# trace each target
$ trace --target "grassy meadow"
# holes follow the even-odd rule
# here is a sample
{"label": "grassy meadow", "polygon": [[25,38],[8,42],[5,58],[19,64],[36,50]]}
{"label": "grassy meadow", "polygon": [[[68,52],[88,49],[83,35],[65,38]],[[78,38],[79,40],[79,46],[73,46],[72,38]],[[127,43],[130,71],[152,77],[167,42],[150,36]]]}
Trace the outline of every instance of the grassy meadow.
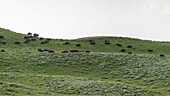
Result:
{"label": "grassy meadow", "polygon": [[[45,44],[40,44],[47,39],[39,40],[40,35],[39,37],[34,37],[37,41],[31,41],[28,43],[24,43],[26,34],[22,34],[11,31],[6,29],[0,28],[0,36],[4,36],[4,38],[0,38],[0,42],[5,41],[7,44],[0,44],[0,50],[4,49],[6,52],[0,52],[0,96],[170,96],[170,42],[162,42],[143,40],[133,38],[113,37],[93,37],[81,38],[72,40],[54,39]],[[39,53],[38,49],[45,49],[54,50],[54,53],[49,53],[48,51],[40,52]],[[60,53],[63,51],[68,51],[71,50],[81,50],[82,52],[76,52]],[[94,40],[96,44],[91,46],[89,40]],[[107,45],[105,44],[105,40],[109,40],[111,44]],[[66,42],[71,42],[67,46],[62,44]],[[22,44],[14,44],[17,40]],[[166,57],[160,57],[160,54],[164,54]],[[81,44],[81,46],[77,48],[76,44]],[[132,48],[127,48],[128,45],[132,45]],[[122,48],[126,50],[125,52],[121,52]],[[88,49],[90,53],[83,52]],[[148,52],[149,49],[153,50],[153,52]],[[117,46],[118,43],[123,46]],[[132,52],[132,54],[128,54],[128,52]]]}

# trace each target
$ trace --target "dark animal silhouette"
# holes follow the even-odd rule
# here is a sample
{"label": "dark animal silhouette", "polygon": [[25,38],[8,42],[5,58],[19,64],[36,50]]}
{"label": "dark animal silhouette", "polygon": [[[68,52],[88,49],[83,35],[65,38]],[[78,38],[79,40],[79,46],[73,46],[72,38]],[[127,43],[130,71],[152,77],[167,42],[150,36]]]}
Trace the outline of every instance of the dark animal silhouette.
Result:
{"label": "dark animal silhouette", "polygon": [[125,52],[127,50],[125,49],[121,49],[121,52]]}
{"label": "dark animal silhouette", "polygon": [[33,38],[33,36],[29,36],[29,38]]}
{"label": "dark animal silhouette", "polygon": [[2,44],[6,44],[6,42],[5,41],[1,41],[0,43]]}
{"label": "dark animal silhouette", "polygon": [[128,54],[132,54],[132,52],[128,52]]}
{"label": "dark animal silhouette", "polygon": [[42,41],[41,44],[45,44],[46,43]]}
{"label": "dark animal silhouette", "polygon": [[160,54],[160,57],[165,57],[165,55],[164,54]]}
{"label": "dark animal silhouette", "polygon": [[1,52],[5,52],[5,49],[1,49]]}
{"label": "dark animal silhouette", "polygon": [[79,50],[70,50],[70,52],[79,52]]}
{"label": "dark animal silhouette", "polygon": [[43,42],[48,43],[49,43],[49,40],[46,40]]}
{"label": "dark animal silhouette", "polygon": [[36,39],[31,39],[31,41],[36,41]]}
{"label": "dark animal silhouette", "polygon": [[39,52],[43,52],[43,50],[42,49],[38,49]]}
{"label": "dark animal silhouette", "polygon": [[120,47],[123,46],[121,44],[117,43],[116,45]]}
{"label": "dark animal silhouette", "polygon": [[147,50],[150,52],[153,52],[153,50],[151,49]]}
{"label": "dark animal silhouette", "polygon": [[108,45],[110,44],[110,41],[109,40],[105,40],[105,44]]}
{"label": "dark animal silhouette", "polygon": [[18,41],[16,41],[15,44],[20,44],[20,42]]}
{"label": "dark animal silhouette", "polygon": [[46,39],[49,41],[51,41],[51,39]]}
{"label": "dark animal silhouette", "polygon": [[25,35],[24,39],[28,39],[30,37],[26,36]]}
{"label": "dark animal silhouette", "polygon": [[31,35],[33,34],[29,32],[27,35]]}
{"label": "dark animal silhouette", "polygon": [[54,53],[54,50],[50,50],[47,52],[51,53]]}
{"label": "dark animal silhouette", "polygon": [[63,51],[60,53],[68,53],[68,51]]}
{"label": "dark animal silhouette", "polygon": [[40,39],[38,40],[43,40],[45,38],[40,37]]}
{"label": "dark animal silhouette", "polygon": [[66,42],[63,44],[68,45],[70,44],[70,42]]}
{"label": "dark animal silhouette", "polygon": [[86,50],[85,53],[90,53],[90,51],[88,50]]}
{"label": "dark animal silhouette", "polygon": [[80,44],[76,44],[77,47],[80,47],[82,45]]}
{"label": "dark animal silhouette", "polygon": [[128,45],[127,48],[132,48],[132,45]]}
{"label": "dark animal silhouette", "polygon": [[0,38],[3,38],[4,40],[4,36],[0,36]]}
{"label": "dark animal silhouette", "polygon": [[50,51],[48,49],[44,49],[43,51]]}
{"label": "dark animal silhouette", "polygon": [[39,35],[35,33],[36,34],[33,34],[34,37],[38,37]]}
{"label": "dark animal silhouette", "polygon": [[96,44],[94,40],[91,40],[90,44],[93,45],[95,45]]}

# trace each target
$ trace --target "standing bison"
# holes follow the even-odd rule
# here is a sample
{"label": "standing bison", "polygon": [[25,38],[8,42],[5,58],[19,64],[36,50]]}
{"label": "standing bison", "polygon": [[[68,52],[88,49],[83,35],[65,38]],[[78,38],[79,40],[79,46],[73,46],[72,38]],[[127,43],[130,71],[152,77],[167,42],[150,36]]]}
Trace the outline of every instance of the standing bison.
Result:
{"label": "standing bison", "polygon": [[15,44],[20,44],[20,42],[18,41],[16,41]]}
{"label": "standing bison", "polygon": [[105,40],[105,44],[108,45],[110,44],[110,41],[109,40]]}
{"label": "standing bison", "polygon": [[0,38],[4,39],[4,36],[0,36]]}
{"label": "standing bison", "polygon": [[82,45],[80,44],[76,44],[76,47],[80,47]]}

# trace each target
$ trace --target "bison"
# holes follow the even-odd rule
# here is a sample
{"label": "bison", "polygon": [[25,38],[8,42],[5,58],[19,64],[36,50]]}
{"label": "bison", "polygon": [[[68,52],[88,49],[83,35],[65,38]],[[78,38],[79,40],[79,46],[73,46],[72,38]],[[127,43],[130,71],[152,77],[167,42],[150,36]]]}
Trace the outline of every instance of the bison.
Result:
{"label": "bison", "polygon": [[110,44],[110,41],[109,40],[105,40],[105,44],[108,45]]}
{"label": "bison", "polygon": [[42,41],[41,44],[45,44],[46,43]]}
{"label": "bison", "polygon": [[39,40],[43,40],[42,36],[41,38],[40,36]]}
{"label": "bison", "polygon": [[33,35],[34,37],[38,37],[39,35],[35,33]]}
{"label": "bison", "polygon": [[54,50],[50,50],[47,52],[51,53],[54,53]]}
{"label": "bison", "polygon": [[20,42],[18,41],[16,41],[15,44],[20,44]]}
{"label": "bison", "polygon": [[4,36],[0,36],[0,38],[4,39]]}
{"label": "bison", "polygon": [[150,52],[153,52],[153,50],[151,49],[147,50]]}
{"label": "bison", "polygon": [[33,36],[29,36],[29,38],[33,38]]}
{"label": "bison", "polygon": [[2,44],[6,44],[6,42],[5,41],[1,41],[0,43]]}
{"label": "bison", "polygon": [[89,41],[91,45],[95,45],[96,44],[94,40],[91,40]]}
{"label": "bison", "polygon": [[120,47],[123,46],[121,44],[117,43],[116,45]]}
{"label": "bison", "polygon": [[26,36],[25,35],[24,39],[28,39],[30,37]]}
{"label": "bison", "polygon": [[165,55],[164,54],[160,54],[160,57],[165,57]]}
{"label": "bison", "polygon": [[70,52],[79,52],[79,50],[70,50]]}
{"label": "bison", "polygon": [[51,41],[51,39],[46,39],[49,41]]}
{"label": "bison", "polygon": [[127,50],[125,49],[121,49],[121,52],[125,52]]}
{"label": "bison", "polygon": [[132,52],[128,52],[128,54],[132,54]]}
{"label": "bison", "polygon": [[5,52],[5,50],[3,49],[1,49],[1,52]]}
{"label": "bison", "polygon": [[127,48],[132,48],[132,45],[128,45]]}
{"label": "bison", "polygon": [[63,51],[60,53],[68,53],[68,51]]}
{"label": "bison", "polygon": [[66,42],[63,44],[68,45],[70,44],[70,42]]}
{"label": "bison", "polygon": [[90,53],[90,51],[88,50],[86,50],[85,53]]}
{"label": "bison", "polygon": [[42,49],[38,49],[39,52],[43,52],[43,50]]}
{"label": "bison", "polygon": [[44,49],[43,51],[50,51],[48,49]]}
{"label": "bison", "polygon": [[27,35],[31,35],[33,34],[29,32]]}
{"label": "bison", "polygon": [[76,44],[76,47],[80,47],[82,45],[80,44]]}

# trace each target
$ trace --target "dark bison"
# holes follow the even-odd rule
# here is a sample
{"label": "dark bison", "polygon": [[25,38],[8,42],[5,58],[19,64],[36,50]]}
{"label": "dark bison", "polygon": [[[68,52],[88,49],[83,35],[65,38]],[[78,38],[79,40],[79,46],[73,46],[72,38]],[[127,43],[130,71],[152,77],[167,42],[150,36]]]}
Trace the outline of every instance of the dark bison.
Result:
{"label": "dark bison", "polygon": [[132,48],[132,45],[128,45],[127,48]]}
{"label": "dark bison", "polygon": [[41,44],[45,44],[46,43],[42,41]]}
{"label": "dark bison", "polygon": [[40,36],[39,40],[43,40],[42,36],[41,38]]}
{"label": "dark bison", "polygon": [[125,49],[121,49],[121,52],[125,52],[127,50]]}
{"label": "dark bison", "polygon": [[31,35],[33,34],[29,32],[27,35]]}
{"label": "dark bison", "polygon": [[33,38],[33,36],[29,36],[29,38]]}
{"label": "dark bison", "polygon": [[15,44],[20,44],[20,42],[18,41],[16,41]]}
{"label": "dark bison", "polygon": [[1,52],[5,52],[5,50],[3,49],[1,49]]}
{"label": "dark bison", "polygon": [[94,40],[91,40],[89,41],[91,45],[95,45],[96,44]]}
{"label": "dark bison", "polygon": [[32,38],[31,41],[35,41],[37,40]]}
{"label": "dark bison", "polygon": [[51,41],[51,39],[46,39],[49,41]]}
{"label": "dark bison", "polygon": [[132,52],[128,52],[128,54],[132,54]]}
{"label": "dark bison", "polygon": [[43,52],[43,50],[42,49],[38,49],[39,52]]}
{"label": "dark bison", "polygon": [[153,52],[153,50],[151,49],[147,50],[150,52]]}
{"label": "dark bison", "polygon": [[43,42],[48,43],[49,43],[49,40],[46,40]]}
{"label": "dark bison", "polygon": [[64,45],[69,45],[71,43],[69,42],[65,42]]}
{"label": "dark bison", "polygon": [[85,53],[90,53],[90,51],[88,50],[86,50]]}
{"label": "dark bison", "polygon": [[63,51],[60,53],[68,53],[70,51]]}
{"label": "dark bison", "polygon": [[165,57],[165,55],[164,54],[160,54],[160,57]]}
{"label": "dark bison", "polygon": [[82,45],[80,44],[76,44],[77,47],[80,47]]}
{"label": "dark bison", "polygon": [[34,37],[38,37],[39,35],[35,33],[36,34],[33,34]]}
{"label": "dark bison", "polygon": [[51,53],[54,53],[54,50],[50,50],[47,52]]}
{"label": "dark bison", "polygon": [[110,44],[110,41],[109,40],[105,40],[105,44],[108,45]]}
{"label": "dark bison", "polygon": [[2,44],[6,44],[6,42],[5,41],[1,41],[0,43]]}
{"label": "dark bison", "polygon": [[48,49],[44,49],[43,51],[50,51]]}
{"label": "dark bison", "polygon": [[70,52],[79,52],[79,50],[70,50]]}
{"label": "dark bison", "polygon": [[0,36],[0,38],[3,38],[4,40],[4,36]]}
{"label": "dark bison", "polygon": [[120,47],[123,45],[118,43],[116,45]]}
{"label": "dark bison", "polygon": [[25,35],[24,39],[28,39],[30,37],[26,36]]}

